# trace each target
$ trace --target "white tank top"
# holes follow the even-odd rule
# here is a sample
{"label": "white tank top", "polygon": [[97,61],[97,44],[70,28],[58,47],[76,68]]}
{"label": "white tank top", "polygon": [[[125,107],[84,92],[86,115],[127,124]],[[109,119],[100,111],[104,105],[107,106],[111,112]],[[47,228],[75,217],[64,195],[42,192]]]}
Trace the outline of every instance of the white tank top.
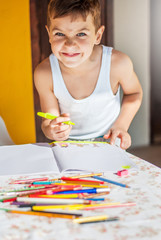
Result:
{"label": "white tank top", "polygon": [[54,89],[53,90],[56,97],[58,101],[60,109],[60,113],[69,113],[71,121],[75,123],[74,127],[73,125],[69,137],[71,139],[87,139],[94,138],[105,135],[108,130],[113,124],[117,118],[120,112],[120,88],[115,95],[113,94],[110,83],[110,72],[111,58],[112,48],[110,47],[103,46],[102,62],[98,79],[95,89],[91,95],[83,99],[79,100],[74,99],[70,94],[67,89],[63,79],[58,61],[54,54],[51,54],[49,57],[51,66],[53,82]]}

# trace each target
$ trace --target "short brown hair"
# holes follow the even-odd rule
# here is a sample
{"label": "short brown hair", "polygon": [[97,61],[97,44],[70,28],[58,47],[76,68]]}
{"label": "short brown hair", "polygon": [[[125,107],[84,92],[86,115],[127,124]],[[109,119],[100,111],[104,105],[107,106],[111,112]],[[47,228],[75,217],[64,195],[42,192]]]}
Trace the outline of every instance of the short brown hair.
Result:
{"label": "short brown hair", "polygon": [[98,30],[101,24],[100,16],[101,14],[101,9],[99,0],[50,0],[48,7],[47,18],[47,26],[50,27],[50,19],[53,18],[53,19],[64,16],[69,14],[73,14],[72,15],[74,19],[78,16],[76,15],[79,14],[84,18],[82,19],[86,20],[86,18],[89,13],[92,15],[96,31]]}

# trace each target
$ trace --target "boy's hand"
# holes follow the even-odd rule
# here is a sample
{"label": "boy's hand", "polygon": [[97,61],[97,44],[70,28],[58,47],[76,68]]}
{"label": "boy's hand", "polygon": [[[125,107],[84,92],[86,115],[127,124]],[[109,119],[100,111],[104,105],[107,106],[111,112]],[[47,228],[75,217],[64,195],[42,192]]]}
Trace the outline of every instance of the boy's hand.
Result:
{"label": "boy's hand", "polygon": [[69,115],[70,114],[65,113],[60,116],[50,121],[49,127],[50,129],[50,134],[53,140],[59,141],[63,141],[68,139],[70,132],[72,128],[72,126],[70,125],[65,124],[62,122],[68,121],[70,120]]}
{"label": "boy's hand", "polygon": [[115,129],[114,127],[110,129],[104,136],[105,139],[111,138],[110,143],[110,144],[114,144],[117,137],[121,139],[121,143],[120,146],[122,149],[126,149],[130,147],[131,145],[131,138],[127,131],[123,130],[124,129],[118,128],[116,127]]}

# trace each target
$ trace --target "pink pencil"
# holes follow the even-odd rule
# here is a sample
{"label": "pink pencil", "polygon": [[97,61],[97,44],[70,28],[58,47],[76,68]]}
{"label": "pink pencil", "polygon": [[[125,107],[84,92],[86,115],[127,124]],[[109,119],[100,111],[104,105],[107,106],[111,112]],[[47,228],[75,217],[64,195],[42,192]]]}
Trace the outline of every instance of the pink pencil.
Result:
{"label": "pink pencil", "polygon": [[14,180],[11,182],[9,183],[12,184],[20,184],[31,183],[35,181],[45,181],[49,179],[46,177],[43,178],[39,178],[29,179],[18,180]]}
{"label": "pink pencil", "polygon": [[92,210],[96,209],[109,208],[125,207],[127,207],[135,206],[137,204],[135,203],[124,203],[120,204],[116,205],[117,204],[113,205],[106,205],[102,206],[102,204],[100,207],[98,203],[98,206],[88,207],[82,208],[85,210]]}

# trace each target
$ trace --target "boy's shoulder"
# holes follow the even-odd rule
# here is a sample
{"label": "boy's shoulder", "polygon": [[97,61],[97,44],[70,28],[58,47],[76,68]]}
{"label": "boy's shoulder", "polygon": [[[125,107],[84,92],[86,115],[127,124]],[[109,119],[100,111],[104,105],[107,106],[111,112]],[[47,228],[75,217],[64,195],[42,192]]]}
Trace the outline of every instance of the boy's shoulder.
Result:
{"label": "boy's shoulder", "polygon": [[49,59],[49,57],[43,60],[43,61],[39,63],[35,69],[34,74],[46,74],[51,71]]}
{"label": "boy's shoulder", "polygon": [[44,88],[44,86],[51,86],[52,84],[52,76],[50,64],[49,58],[44,59],[41,63],[39,63],[34,72],[34,78],[35,86],[38,88],[36,89],[40,88]]}
{"label": "boy's shoulder", "polygon": [[133,64],[129,56],[126,54],[120,51],[114,49],[112,50],[111,65],[111,70],[113,74],[114,78],[118,79],[122,78],[121,79],[128,77],[127,76],[132,74],[133,70]]}
{"label": "boy's shoulder", "polygon": [[122,52],[115,49],[113,49],[112,52],[112,58],[111,60],[113,65],[115,65],[115,67],[119,68],[126,67],[130,67],[132,64],[132,62],[129,56],[126,54]]}

